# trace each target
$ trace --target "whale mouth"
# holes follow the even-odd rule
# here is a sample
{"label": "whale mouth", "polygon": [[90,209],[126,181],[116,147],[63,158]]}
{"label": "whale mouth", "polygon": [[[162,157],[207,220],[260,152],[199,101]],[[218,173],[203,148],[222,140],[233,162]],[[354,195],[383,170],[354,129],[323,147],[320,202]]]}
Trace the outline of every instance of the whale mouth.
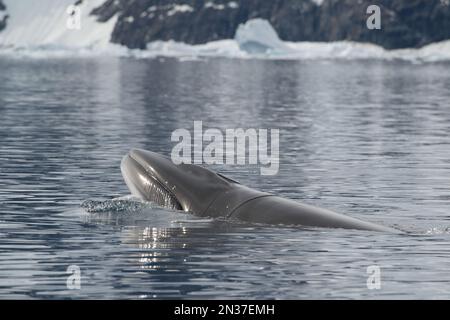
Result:
{"label": "whale mouth", "polygon": [[130,153],[122,159],[121,168],[122,174],[127,185],[134,195],[138,196],[144,200],[152,202],[164,208],[175,210],[183,210],[182,206],[173,192],[169,189],[153,174],[142,165]]}

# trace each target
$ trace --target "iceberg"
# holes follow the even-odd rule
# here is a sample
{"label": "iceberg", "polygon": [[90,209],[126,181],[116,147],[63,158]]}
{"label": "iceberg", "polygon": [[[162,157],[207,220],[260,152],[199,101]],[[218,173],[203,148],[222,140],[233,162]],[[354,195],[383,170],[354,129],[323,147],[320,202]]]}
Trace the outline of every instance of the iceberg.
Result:
{"label": "iceberg", "polygon": [[273,27],[267,20],[261,19],[251,19],[244,24],[240,24],[236,32],[235,39],[238,44],[240,49],[251,54],[276,55],[289,53],[292,50],[282,41],[281,41]]}

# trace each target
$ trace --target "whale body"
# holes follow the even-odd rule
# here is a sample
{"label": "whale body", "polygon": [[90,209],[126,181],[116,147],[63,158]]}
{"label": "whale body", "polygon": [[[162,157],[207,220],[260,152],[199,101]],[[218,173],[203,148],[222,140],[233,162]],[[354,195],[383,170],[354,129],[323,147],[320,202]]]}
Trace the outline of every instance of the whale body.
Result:
{"label": "whale body", "polygon": [[397,229],[368,222],[321,208],[301,203],[274,195],[249,188],[227,177],[200,166],[191,164],[182,164],[176,165],[168,158],[156,153],[139,149],[132,149],[123,159],[121,163],[121,171],[127,185],[133,195],[147,201],[151,201],[168,208],[189,212],[204,217],[236,219],[256,223],[294,225],[313,227],[339,228],[400,233]]}

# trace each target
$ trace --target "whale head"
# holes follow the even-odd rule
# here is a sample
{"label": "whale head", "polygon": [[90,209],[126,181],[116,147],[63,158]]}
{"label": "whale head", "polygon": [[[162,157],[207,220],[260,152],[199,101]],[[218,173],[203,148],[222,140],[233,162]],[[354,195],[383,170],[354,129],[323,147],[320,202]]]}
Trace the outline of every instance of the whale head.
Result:
{"label": "whale head", "polygon": [[128,187],[133,195],[145,200],[151,201],[161,206],[168,208],[192,212],[198,214],[204,213],[215,199],[238,183],[220,174],[209,170],[200,166],[189,164],[175,164],[168,158],[153,152],[137,149],[132,149],[123,159],[121,163],[121,171],[124,179]]}

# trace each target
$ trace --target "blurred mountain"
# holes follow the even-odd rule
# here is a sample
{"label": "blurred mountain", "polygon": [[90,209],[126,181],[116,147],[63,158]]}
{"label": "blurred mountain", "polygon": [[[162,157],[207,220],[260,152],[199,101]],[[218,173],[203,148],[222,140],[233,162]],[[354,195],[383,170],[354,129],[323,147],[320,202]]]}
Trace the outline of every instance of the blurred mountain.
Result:
{"label": "blurred mountain", "polygon": [[[255,18],[261,18],[269,21],[281,39],[287,41],[323,41],[327,42],[345,40],[374,43],[388,49],[420,47],[430,43],[450,39],[450,0],[378,0],[376,4],[381,8],[381,30],[369,30],[366,25],[366,21],[369,16],[366,12],[368,6],[374,4],[373,0],[194,0],[94,0],[72,0],[77,4],[89,9],[88,14],[102,24],[107,22],[113,26],[108,36],[111,42],[124,45],[129,48],[145,49],[148,43],[157,40],[172,40],[189,44],[200,44],[216,40],[233,38],[239,25]],[[39,1],[27,0],[0,0],[0,30],[8,27],[8,15],[25,15],[25,12],[8,12],[8,6],[19,8],[18,3],[29,1],[29,10],[33,11]],[[53,0],[56,6],[62,6],[60,0]],[[8,36],[7,39],[18,41],[17,37]],[[102,32],[109,30],[105,27]]]}
{"label": "blurred mountain", "polygon": [[293,41],[329,41],[348,40],[374,43],[389,49],[412,47],[420,47],[430,43],[450,39],[450,0],[380,0],[376,3],[381,7],[381,30],[369,30],[366,26],[366,21],[369,16],[366,12],[368,6],[375,3],[371,0],[250,0],[241,1],[219,0],[109,0],[93,11],[100,21],[106,21],[118,13],[118,20],[112,33],[111,42],[119,43],[131,48],[145,48],[148,42],[156,40],[173,40],[193,44],[198,44],[220,39],[233,38],[239,24],[253,18],[262,18],[268,20],[276,30],[282,40]]}

